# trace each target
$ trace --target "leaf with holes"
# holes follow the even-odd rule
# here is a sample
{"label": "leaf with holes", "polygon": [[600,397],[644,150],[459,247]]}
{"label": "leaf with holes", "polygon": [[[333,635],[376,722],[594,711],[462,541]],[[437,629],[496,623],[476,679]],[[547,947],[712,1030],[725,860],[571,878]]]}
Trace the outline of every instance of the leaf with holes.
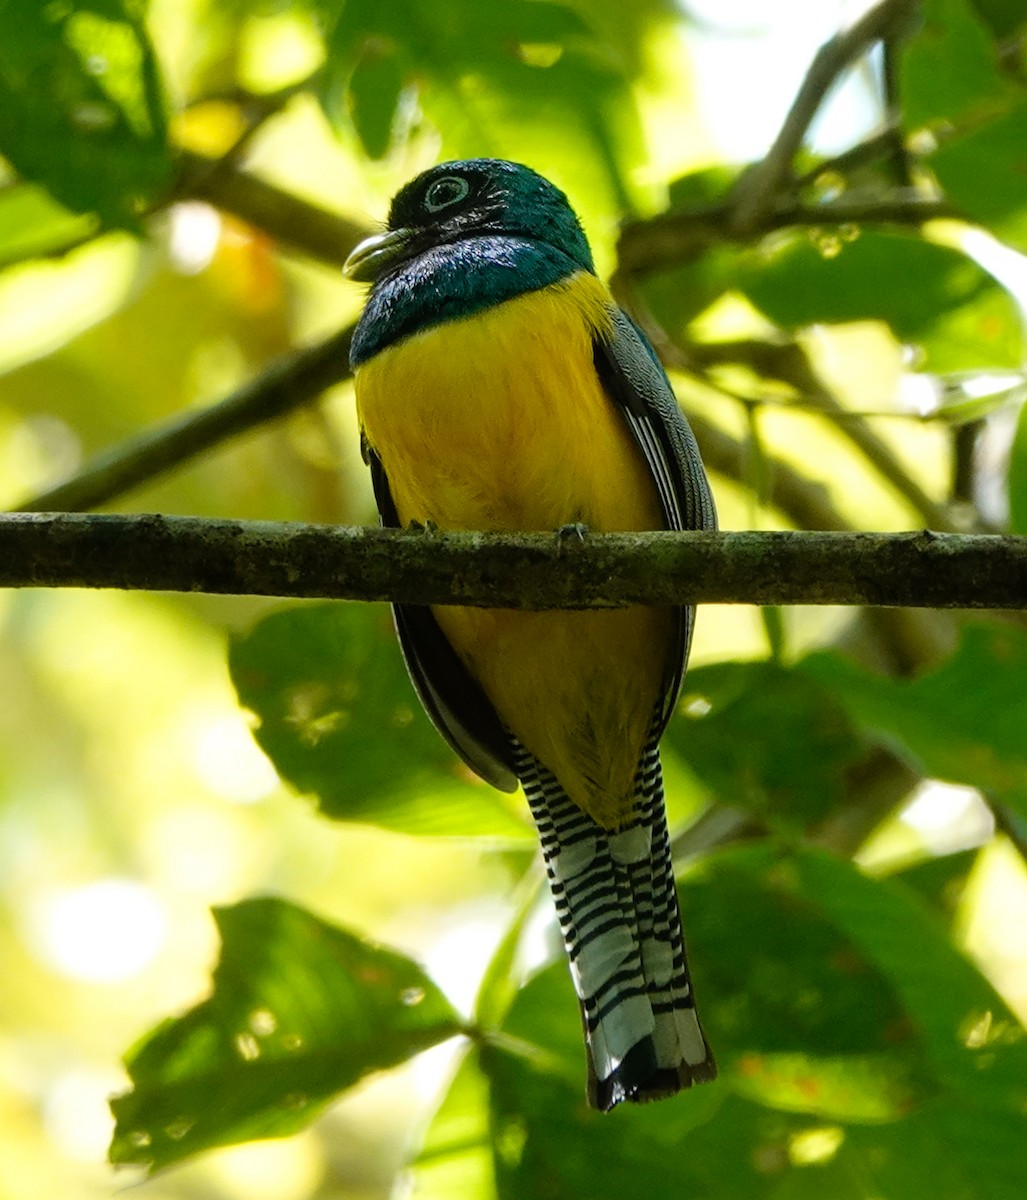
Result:
{"label": "leaf with holes", "polygon": [[133,1089],[111,1101],[117,1125],[110,1153],[111,1162],[158,1169],[212,1147],[294,1133],[309,1123],[333,1097],[371,1073],[400,1063],[461,1031],[461,1022],[445,998],[417,964],[394,951],[375,946],[284,901],[262,897],[215,911],[223,945],[211,997],[183,1016],[159,1026],[127,1058]]}
{"label": "leaf with holes", "polygon": [[669,726],[664,740],[724,803],[745,805],[764,821],[780,827],[801,830],[826,816],[848,797],[847,774],[866,753],[869,746],[829,691],[808,677],[772,662],[724,663],[693,669],[688,675],[680,714]]}
{"label": "leaf with holes", "polygon": [[887,322],[897,340],[922,347],[927,369],[942,372],[984,367],[1019,367],[1023,353],[1022,329],[1016,304],[1006,291],[964,253],[907,235],[863,230],[851,242],[834,235],[791,234],[769,240],[763,248],[745,257],[737,282],[751,301],[776,323],[789,331],[817,324],[878,320]]}
{"label": "leaf with holes", "polygon": [[259,718],[255,736],[281,775],[300,791],[317,795],[322,813],[335,819],[363,822],[412,833],[523,839],[533,836],[519,798],[505,796],[472,777],[438,735],[422,711],[406,673],[386,607],[352,604],[320,604],[289,609],[264,618],[249,635],[235,639],[230,649],[230,669],[241,702]]}
{"label": "leaf with holes", "polygon": [[38,182],[56,199],[77,213],[95,212],[109,225],[132,226],[171,176],[172,164],[168,143],[162,82],[139,4],[130,0],[79,0],[74,4],[0,4],[0,151],[26,180]]}

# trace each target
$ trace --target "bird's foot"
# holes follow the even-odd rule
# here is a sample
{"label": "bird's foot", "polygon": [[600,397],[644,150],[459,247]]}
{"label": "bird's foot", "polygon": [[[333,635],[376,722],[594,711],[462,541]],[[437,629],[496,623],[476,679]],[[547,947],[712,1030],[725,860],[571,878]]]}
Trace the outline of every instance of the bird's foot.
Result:
{"label": "bird's foot", "polygon": [[579,522],[573,522],[561,526],[557,529],[556,534],[561,543],[564,544],[575,542],[580,544],[584,542],[589,531],[589,527],[585,523]]}

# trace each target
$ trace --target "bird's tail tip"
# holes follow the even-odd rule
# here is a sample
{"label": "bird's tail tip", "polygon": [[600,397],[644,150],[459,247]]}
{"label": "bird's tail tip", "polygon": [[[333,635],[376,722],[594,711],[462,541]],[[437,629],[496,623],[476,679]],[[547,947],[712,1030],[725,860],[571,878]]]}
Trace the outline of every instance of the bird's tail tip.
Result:
{"label": "bird's tail tip", "polygon": [[624,1102],[642,1104],[668,1098],[695,1085],[711,1082],[717,1078],[717,1066],[709,1046],[705,1047],[705,1057],[697,1062],[681,1061],[673,1066],[658,1065],[654,1040],[649,1037],[635,1044],[617,1067],[606,1078],[600,1079],[596,1074],[590,1058],[587,1097],[591,1107],[605,1113]]}

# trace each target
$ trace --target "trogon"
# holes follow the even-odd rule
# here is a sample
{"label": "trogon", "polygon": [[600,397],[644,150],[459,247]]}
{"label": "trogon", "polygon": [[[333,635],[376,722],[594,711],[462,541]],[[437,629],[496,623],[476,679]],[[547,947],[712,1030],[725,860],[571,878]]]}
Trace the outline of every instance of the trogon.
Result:
{"label": "trogon", "polygon": [[[555,531],[584,526],[595,532],[714,529],[715,511],[696,443],[652,348],[597,276],[585,235],[564,193],[528,167],[500,159],[443,162],[402,187],[392,202],[386,231],[359,244],[345,264],[348,277],[373,284],[351,344],[358,417],[382,523],[394,527],[432,523],[444,530]],[[690,641],[694,610],[660,607],[544,612],[403,604],[394,607],[397,631],[415,689],[432,721],[457,754],[489,784],[512,792],[520,782],[535,819],[581,1009],[588,1057],[588,1099],[596,1109],[656,1099],[715,1076],[716,1067],[697,1015],[685,952],[665,814],[658,741],[676,705]]]}

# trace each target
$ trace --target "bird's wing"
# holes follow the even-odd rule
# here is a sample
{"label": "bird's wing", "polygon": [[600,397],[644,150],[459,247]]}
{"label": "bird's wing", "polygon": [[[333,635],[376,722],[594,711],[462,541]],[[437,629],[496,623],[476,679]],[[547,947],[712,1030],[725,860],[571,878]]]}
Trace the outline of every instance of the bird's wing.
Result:
{"label": "bird's wing", "polygon": [[[594,342],[595,365],[607,393],[620,410],[635,441],[644,456],[657,489],[666,524],[669,530],[699,530],[716,528],[716,512],[695,438],[679,407],[668,378],[648,341],[630,318],[617,309],[611,334]],[[681,608],[678,613],[676,653],[670,659],[663,694],[663,719],[660,732],[672,713],[681,684],[690,641],[694,608]]]}
{"label": "bird's wing", "polygon": [[[517,780],[514,773],[511,738],[481,687],[469,673],[443,633],[428,606],[395,604],[393,610],[398,637],[411,680],[421,703],[439,732],[454,751],[471,769],[492,786],[507,792],[517,790]],[[365,443],[364,453],[370,467],[373,488],[383,526],[399,528],[400,524],[386,474],[378,456]]]}

